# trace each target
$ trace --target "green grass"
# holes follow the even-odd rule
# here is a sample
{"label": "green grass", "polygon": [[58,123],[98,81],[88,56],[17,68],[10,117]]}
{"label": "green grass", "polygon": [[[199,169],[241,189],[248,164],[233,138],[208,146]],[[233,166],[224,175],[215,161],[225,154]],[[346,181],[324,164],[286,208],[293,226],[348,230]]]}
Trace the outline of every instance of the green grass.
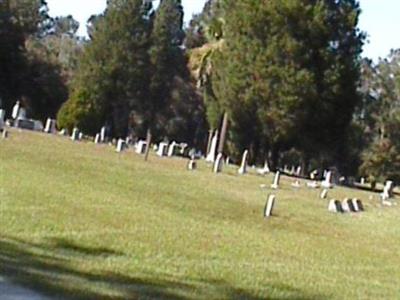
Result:
{"label": "green grass", "polygon": [[388,208],[380,207],[377,194],[337,187],[329,193],[329,198],[360,197],[366,208],[365,213],[336,215],[327,212],[327,200],[318,199],[320,191],[303,188],[296,190],[290,186],[291,178],[282,178],[282,188],[278,191],[274,218],[263,220],[262,213],[269,190],[260,188],[260,184],[270,184],[273,176],[261,177],[250,174],[238,177],[234,168],[225,168],[223,174],[213,175],[209,165],[200,162],[199,170],[192,172],[186,171],[186,161],[181,159],[162,159],[152,155],[146,164],[141,157],[130,151],[119,155],[110,146],[97,146],[91,143],[74,143],[66,138],[26,132],[11,131],[9,140],[0,140],[0,274],[20,283],[61,299],[334,299],[398,299],[400,292],[400,208],[396,206]]}

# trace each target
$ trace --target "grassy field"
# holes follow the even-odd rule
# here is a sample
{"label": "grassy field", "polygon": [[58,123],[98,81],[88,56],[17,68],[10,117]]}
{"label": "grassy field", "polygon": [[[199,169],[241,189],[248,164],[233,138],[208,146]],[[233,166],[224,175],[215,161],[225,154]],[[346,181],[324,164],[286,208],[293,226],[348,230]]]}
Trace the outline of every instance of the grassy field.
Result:
{"label": "grassy field", "polygon": [[291,178],[283,178],[277,197],[274,218],[263,220],[262,213],[269,190],[260,188],[261,184],[270,184],[273,176],[261,177],[254,175],[237,176],[234,168],[224,168],[224,174],[214,175],[208,165],[200,163],[199,170],[192,172],[186,171],[186,161],[181,159],[163,159],[152,155],[146,164],[141,156],[130,151],[119,155],[109,146],[97,146],[91,143],[74,143],[66,138],[34,133],[11,131],[8,140],[0,140],[0,275],[59,299],[332,299],[400,299],[400,207],[381,207],[377,194],[337,187],[328,194],[330,198],[358,197],[363,200],[366,213],[337,215],[327,212],[327,200],[318,199],[320,191],[303,188],[296,190],[290,186]]}

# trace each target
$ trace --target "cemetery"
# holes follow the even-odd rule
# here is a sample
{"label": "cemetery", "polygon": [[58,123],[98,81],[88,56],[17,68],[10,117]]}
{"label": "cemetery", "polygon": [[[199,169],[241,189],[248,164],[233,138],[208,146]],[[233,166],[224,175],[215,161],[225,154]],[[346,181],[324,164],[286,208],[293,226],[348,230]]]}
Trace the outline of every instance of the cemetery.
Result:
{"label": "cemetery", "polygon": [[[74,299],[134,299],[138,296],[166,299],[263,299],[267,298],[298,299],[332,299],[355,298],[361,294],[369,298],[394,298],[398,295],[400,258],[396,255],[400,250],[398,221],[400,217],[397,192],[389,182],[382,193],[392,206],[383,205],[381,193],[332,185],[324,179],[330,189],[310,188],[308,184],[314,181],[269,172],[261,175],[259,169],[248,168],[244,174],[247,153],[240,165],[225,165],[221,155],[217,155],[214,163],[177,156],[163,157],[168,151],[165,145],[151,152],[147,163],[143,158],[145,142],[139,141],[136,148],[119,139],[116,152],[115,145],[95,144],[93,139],[79,139],[79,128],[71,137],[7,128],[9,137],[0,141],[0,163],[1,203],[0,276],[8,275],[16,282],[50,296]],[[328,277],[337,280],[335,285],[327,283]]]}
{"label": "cemetery", "polygon": [[135,300],[140,299],[207,300],[400,299],[400,49],[396,44],[399,4],[395,1],[352,1],[234,0],[100,0],[78,1],[36,0],[0,0],[0,300]]}

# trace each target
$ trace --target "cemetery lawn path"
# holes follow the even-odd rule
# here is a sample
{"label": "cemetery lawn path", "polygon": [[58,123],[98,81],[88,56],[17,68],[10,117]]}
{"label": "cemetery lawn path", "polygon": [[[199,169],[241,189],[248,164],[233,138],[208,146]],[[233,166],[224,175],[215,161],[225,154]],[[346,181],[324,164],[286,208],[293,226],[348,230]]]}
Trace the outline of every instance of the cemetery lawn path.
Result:
{"label": "cemetery lawn path", "polygon": [[340,187],[329,191],[329,198],[357,197],[363,200],[366,213],[337,215],[327,212],[327,200],[318,199],[320,191],[304,188],[296,189],[291,187],[292,179],[283,176],[280,189],[276,192],[277,200],[273,218],[266,220],[261,216],[270,189],[260,189],[261,184],[270,185],[273,176],[261,177],[251,174],[238,176],[234,167],[224,168],[223,174],[213,175],[210,166],[200,161],[198,170],[191,172],[186,170],[186,160],[158,158],[152,153],[147,163],[131,150],[120,155],[107,145],[97,146],[89,142],[73,143],[69,138],[11,130],[9,139],[0,140],[0,275],[15,283],[57,299],[343,299],[400,299],[400,206],[382,208],[377,200],[379,195]]}

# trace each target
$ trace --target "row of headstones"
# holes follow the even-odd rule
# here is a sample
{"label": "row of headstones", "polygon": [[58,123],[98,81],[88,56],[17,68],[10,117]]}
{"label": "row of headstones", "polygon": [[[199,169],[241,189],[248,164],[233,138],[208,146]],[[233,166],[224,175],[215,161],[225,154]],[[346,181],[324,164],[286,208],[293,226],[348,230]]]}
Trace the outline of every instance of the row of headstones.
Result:
{"label": "row of headstones", "polygon": [[[361,200],[356,198],[351,199],[347,198],[346,198],[341,202],[338,200],[334,199],[330,200],[328,206],[328,210],[329,212],[338,213],[342,213],[351,212],[355,213],[364,211],[364,206]],[[264,207],[264,218],[268,218],[272,216],[276,200],[276,196],[272,194],[268,196],[267,201]]]}
{"label": "row of headstones", "polygon": [[362,212],[364,211],[364,207],[362,202],[360,199],[354,198],[353,199],[345,198],[342,202],[338,200],[334,199],[329,200],[328,211],[331,212],[335,213],[356,212]]}

